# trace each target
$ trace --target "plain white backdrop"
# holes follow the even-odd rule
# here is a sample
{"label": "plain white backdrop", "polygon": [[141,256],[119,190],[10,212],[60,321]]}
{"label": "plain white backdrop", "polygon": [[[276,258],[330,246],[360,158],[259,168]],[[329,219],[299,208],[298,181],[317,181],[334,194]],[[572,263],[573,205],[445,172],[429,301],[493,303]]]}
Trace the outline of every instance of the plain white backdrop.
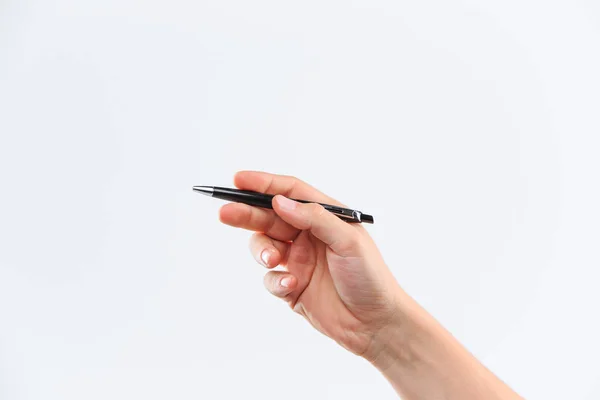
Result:
{"label": "plain white backdrop", "polygon": [[247,249],[248,233],[220,225],[216,215],[221,202],[192,193],[192,185],[231,186],[233,173],[242,168],[296,175],[342,201],[375,216],[377,223],[369,228],[399,282],[493,371],[528,399],[600,399],[599,183],[600,85],[600,7],[598,1],[302,1],[31,1],[2,0],[0,6],[0,399],[55,399],[395,399],[394,392],[372,367],[321,335],[262,288],[263,269],[254,262]]}

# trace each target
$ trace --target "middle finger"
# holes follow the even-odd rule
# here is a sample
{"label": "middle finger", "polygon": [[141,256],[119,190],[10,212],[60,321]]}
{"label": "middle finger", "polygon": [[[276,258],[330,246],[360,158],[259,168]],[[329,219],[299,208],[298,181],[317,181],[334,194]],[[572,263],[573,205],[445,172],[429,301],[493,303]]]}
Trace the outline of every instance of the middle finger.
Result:
{"label": "middle finger", "polygon": [[221,207],[219,214],[220,221],[231,226],[258,232],[262,232],[274,239],[282,241],[290,241],[295,239],[298,235],[300,231],[284,221],[272,210],[252,206],[241,203],[229,203]]}

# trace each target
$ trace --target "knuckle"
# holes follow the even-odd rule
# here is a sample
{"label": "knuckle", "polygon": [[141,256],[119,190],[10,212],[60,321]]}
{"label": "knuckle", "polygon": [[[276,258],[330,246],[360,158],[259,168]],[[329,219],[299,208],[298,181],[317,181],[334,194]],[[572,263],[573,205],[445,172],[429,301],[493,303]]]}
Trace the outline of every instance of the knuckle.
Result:
{"label": "knuckle", "polygon": [[244,216],[245,220],[244,223],[249,225],[250,224],[252,223],[255,217],[255,213],[253,207],[247,207],[247,210]]}
{"label": "knuckle", "polygon": [[283,174],[281,177],[295,183],[298,182],[303,182],[299,178],[293,175]]}
{"label": "knuckle", "polygon": [[304,182],[298,178],[294,176],[290,175],[280,175],[284,178],[283,179],[289,180],[290,183],[288,188],[287,193],[289,193],[293,192],[294,188],[298,186],[300,184],[304,184]]}
{"label": "knuckle", "polygon": [[264,231],[268,234],[273,232],[273,230],[279,218],[274,215],[271,215],[270,219],[268,221]]}

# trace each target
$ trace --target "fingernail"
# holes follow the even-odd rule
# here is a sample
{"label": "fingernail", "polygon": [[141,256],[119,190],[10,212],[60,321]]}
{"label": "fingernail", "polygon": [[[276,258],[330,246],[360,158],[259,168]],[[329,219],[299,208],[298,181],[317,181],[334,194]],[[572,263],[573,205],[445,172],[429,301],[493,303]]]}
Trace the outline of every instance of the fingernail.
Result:
{"label": "fingernail", "polygon": [[295,209],[296,208],[298,203],[286,197],[282,196],[281,195],[278,199],[279,204],[282,209],[290,211]]}
{"label": "fingernail", "polygon": [[290,277],[286,277],[282,279],[280,283],[281,286],[287,288],[291,286],[292,278]]}
{"label": "fingernail", "polygon": [[262,251],[260,257],[264,265],[267,266],[269,265],[269,261],[271,257],[271,254],[269,250],[267,249],[266,249]]}

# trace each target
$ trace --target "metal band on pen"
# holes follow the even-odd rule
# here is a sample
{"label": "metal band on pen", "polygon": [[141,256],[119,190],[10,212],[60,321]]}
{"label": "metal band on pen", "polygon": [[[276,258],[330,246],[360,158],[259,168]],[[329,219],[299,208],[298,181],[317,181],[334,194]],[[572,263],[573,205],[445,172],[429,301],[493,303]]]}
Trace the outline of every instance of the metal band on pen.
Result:
{"label": "metal band on pen", "polygon": [[351,220],[357,222],[361,222],[361,219],[362,213],[358,211],[354,210],[347,209],[335,207],[336,206],[326,206],[325,208],[330,212],[337,216],[342,218],[346,220]]}

